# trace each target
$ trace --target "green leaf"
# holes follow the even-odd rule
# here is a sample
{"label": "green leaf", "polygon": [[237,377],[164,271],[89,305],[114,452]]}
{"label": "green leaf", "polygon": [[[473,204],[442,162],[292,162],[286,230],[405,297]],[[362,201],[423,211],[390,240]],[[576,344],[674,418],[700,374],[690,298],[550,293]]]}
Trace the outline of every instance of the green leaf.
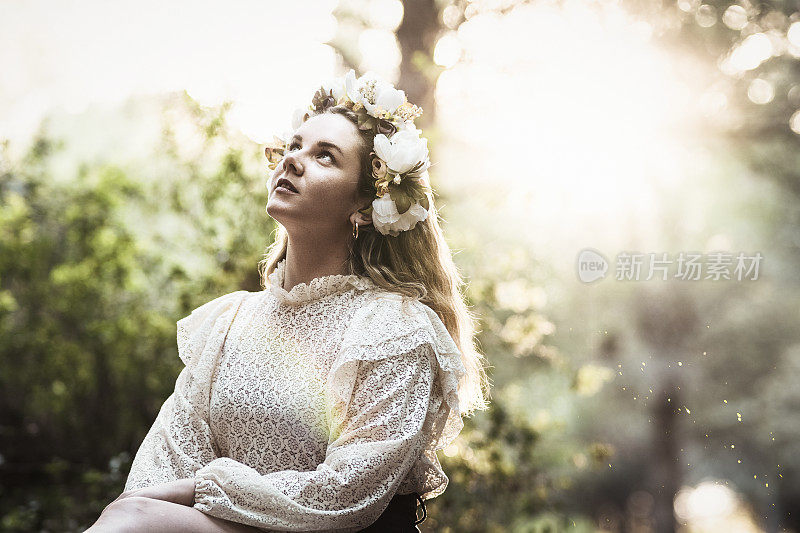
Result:
{"label": "green leaf", "polygon": [[392,198],[397,206],[397,209],[400,214],[403,214],[408,211],[413,202],[411,197],[403,191],[397,190],[391,192]]}
{"label": "green leaf", "polygon": [[427,210],[431,209],[430,208],[429,199],[427,195],[423,195],[423,196],[419,201],[422,206]]}

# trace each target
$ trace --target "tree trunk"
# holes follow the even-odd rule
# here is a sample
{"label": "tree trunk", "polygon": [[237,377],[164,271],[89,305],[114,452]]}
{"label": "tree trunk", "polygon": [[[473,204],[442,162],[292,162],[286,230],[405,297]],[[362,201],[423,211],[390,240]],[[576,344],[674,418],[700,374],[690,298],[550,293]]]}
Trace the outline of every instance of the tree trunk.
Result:
{"label": "tree trunk", "polygon": [[400,73],[398,87],[405,91],[407,97],[410,102],[421,107],[424,112],[417,124],[420,127],[432,125],[435,120],[434,84],[437,71],[433,67],[432,56],[439,29],[439,12],[433,0],[405,0],[403,20],[396,32],[400,47],[401,55]]}
{"label": "tree trunk", "polygon": [[660,399],[655,404],[652,415],[654,427],[653,442],[652,488],[655,502],[654,509],[654,519],[655,533],[673,533],[676,529],[676,522],[673,508],[674,498],[678,491],[681,477],[681,467],[678,456],[677,421],[676,406],[681,405],[679,398],[680,392],[673,382],[668,382],[662,390]]}

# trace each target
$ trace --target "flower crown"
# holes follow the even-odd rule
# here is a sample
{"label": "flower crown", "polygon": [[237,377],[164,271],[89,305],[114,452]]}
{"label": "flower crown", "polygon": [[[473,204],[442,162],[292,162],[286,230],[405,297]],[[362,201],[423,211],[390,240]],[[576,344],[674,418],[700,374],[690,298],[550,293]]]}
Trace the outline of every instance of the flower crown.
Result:
{"label": "flower crown", "polygon": [[[408,102],[404,92],[395,88],[372,72],[368,72],[357,79],[352,68],[345,76],[326,81],[316,92],[308,109],[299,108],[294,112],[292,126],[294,131],[308,118],[310,112],[321,112],[335,105],[344,105],[358,116],[358,129],[371,130],[375,133],[372,156],[372,176],[375,181],[376,197],[370,206],[359,211],[365,215],[371,216],[373,225],[382,235],[398,236],[401,231],[413,229],[417,222],[427,219],[430,201],[428,196],[431,192],[427,170],[430,164],[427,140],[415,126],[413,121],[423,113],[421,108]],[[284,133],[282,138],[277,136],[265,149],[270,169],[274,171],[285,156],[290,134]]]}

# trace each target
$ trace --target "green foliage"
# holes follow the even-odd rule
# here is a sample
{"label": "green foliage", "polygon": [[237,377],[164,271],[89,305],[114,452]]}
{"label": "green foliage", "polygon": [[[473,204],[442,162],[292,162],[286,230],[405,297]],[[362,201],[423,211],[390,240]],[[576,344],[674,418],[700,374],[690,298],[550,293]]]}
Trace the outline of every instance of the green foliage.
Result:
{"label": "green foliage", "polygon": [[[175,365],[164,365],[164,353],[169,351],[170,324],[150,304],[152,288],[141,282],[153,272],[158,259],[144,255],[137,247],[133,234],[117,220],[117,211],[123,203],[140,201],[142,192],[117,168],[103,167],[92,170],[82,169],[73,183],[58,185],[46,180],[44,164],[54,145],[45,139],[39,139],[23,162],[8,165],[0,183],[0,302],[0,363],[5,370],[0,376],[0,410],[3,414],[3,430],[0,439],[3,456],[3,524],[10,529],[25,529],[32,519],[38,526],[60,501],[44,490],[39,498],[25,496],[32,480],[65,481],[68,485],[96,487],[99,480],[85,477],[92,472],[104,473],[109,457],[131,446],[138,438],[152,398],[160,396],[169,385],[169,371]],[[156,370],[151,377],[137,370],[144,366]],[[64,472],[83,472],[83,476],[69,477]],[[103,439],[96,439],[101,427]]]}
{"label": "green foliage", "polygon": [[[181,367],[175,344],[175,322],[195,307],[219,295],[239,288],[259,290],[259,277],[254,268],[266,245],[271,227],[254,192],[262,186],[255,170],[255,146],[241,139],[231,138],[216,110],[203,112],[186,99],[167,104],[192,119],[182,125],[197,129],[202,149],[216,152],[206,168],[182,159],[178,151],[157,149],[153,158],[171,169],[170,177],[147,180],[135,171],[108,163],[78,166],[71,180],[52,180],[51,160],[66,146],[42,134],[19,161],[4,155],[0,180],[0,366],[1,460],[0,465],[0,527],[5,530],[83,530],[121,492],[130,460],[171,388]],[[163,146],[169,147],[170,131],[165,127]]]}

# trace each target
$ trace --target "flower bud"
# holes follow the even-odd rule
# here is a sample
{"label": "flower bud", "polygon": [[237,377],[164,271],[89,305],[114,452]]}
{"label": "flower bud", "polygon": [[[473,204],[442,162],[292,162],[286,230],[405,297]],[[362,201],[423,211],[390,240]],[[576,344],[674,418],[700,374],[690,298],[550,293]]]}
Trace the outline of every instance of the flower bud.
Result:
{"label": "flower bud", "polygon": [[373,175],[376,179],[380,179],[386,176],[388,171],[388,167],[386,163],[378,157],[373,157],[372,161]]}
{"label": "flower bud", "polygon": [[389,137],[396,132],[397,129],[395,125],[388,121],[382,119],[378,121],[376,129],[378,134],[383,134]]}

